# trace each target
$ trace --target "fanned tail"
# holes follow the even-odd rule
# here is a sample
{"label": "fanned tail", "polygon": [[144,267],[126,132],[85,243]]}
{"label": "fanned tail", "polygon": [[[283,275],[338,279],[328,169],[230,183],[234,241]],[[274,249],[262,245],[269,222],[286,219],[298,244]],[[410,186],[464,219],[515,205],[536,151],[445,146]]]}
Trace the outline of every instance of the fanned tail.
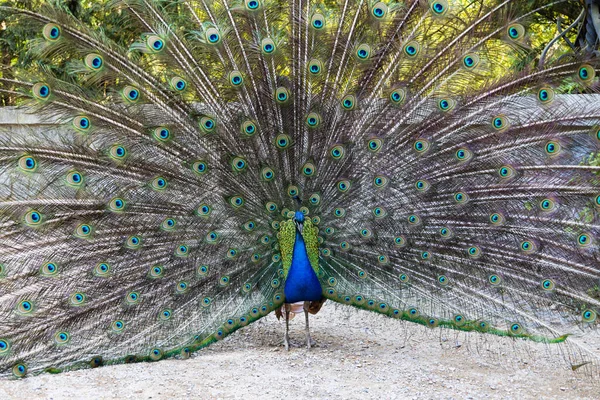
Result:
{"label": "fanned tail", "polygon": [[596,95],[598,60],[581,55],[546,60],[543,69],[535,68],[536,17],[568,1],[408,1],[404,2],[210,1],[121,0],[112,2],[116,16],[138,33],[133,43],[121,33],[91,27],[58,7],[29,10],[0,7],[0,11],[13,14],[14,23],[31,25],[33,56],[40,60],[39,68],[16,79],[0,78],[0,91],[20,94],[30,111],[64,120],[66,128],[58,133],[0,134],[0,264],[0,371],[20,377],[34,373],[187,355],[276,310],[284,303],[285,270],[277,232],[299,209],[318,230],[318,243],[308,245],[309,259],[317,261],[325,298],[428,326],[480,332],[569,346],[566,355],[577,365],[597,358],[570,334],[594,328],[600,303],[598,296],[599,189],[600,97]]}

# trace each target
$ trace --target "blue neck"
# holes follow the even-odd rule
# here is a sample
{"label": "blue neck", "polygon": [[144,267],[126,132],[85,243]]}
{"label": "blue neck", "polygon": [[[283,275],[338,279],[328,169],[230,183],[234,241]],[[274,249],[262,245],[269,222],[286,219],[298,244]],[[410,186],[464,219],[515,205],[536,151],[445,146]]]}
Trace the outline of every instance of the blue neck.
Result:
{"label": "blue neck", "polygon": [[287,275],[284,290],[286,303],[292,303],[302,301],[319,301],[322,297],[322,289],[319,280],[312,267],[309,260],[304,240],[301,234],[297,230],[293,252],[292,263]]}

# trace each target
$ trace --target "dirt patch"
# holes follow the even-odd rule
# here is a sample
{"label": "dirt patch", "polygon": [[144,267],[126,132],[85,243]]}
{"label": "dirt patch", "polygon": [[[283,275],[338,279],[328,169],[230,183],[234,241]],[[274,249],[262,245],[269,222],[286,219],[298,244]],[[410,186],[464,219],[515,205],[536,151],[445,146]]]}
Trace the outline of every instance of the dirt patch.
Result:
{"label": "dirt patch", "polygon": [[[521,399],[556,398],[598,399],[600,390],[588,375],[573,372],[552,346],[477,334],[466,334],[440,329],[431,329],[390,319],[375,314],[327,303],[319,314],[311,317],[311,332],[318,345],[309,351],[302,347],[294,347],[286,353],[281,345],[283,326],[272,314],[226,338],[221,342],[200,351],[189,360],[167,360],[158,362],[112,366],[53,375],[46,374],[22,380],[0,382],[0,399],[58,399],[112,399],[178,399],[187,398],[210,399],[277,399],[281,398],[300,399],[380,399]],[[291,322],[291,341],[300,344],[304,339],[304,317],[300,316]]]}

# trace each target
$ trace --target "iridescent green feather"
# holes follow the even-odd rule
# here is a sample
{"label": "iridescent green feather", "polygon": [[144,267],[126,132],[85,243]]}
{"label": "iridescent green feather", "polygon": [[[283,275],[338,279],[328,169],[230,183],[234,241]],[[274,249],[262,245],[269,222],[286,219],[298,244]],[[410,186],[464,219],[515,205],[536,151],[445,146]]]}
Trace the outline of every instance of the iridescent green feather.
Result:
{"label": "iridescent green feather", "polygon": [[287,275],[291,266],[292,262],[294,246],[296,235],[296,226],[293,220],[290,219],[281,223],[279,231],[277,235],[280,250],[282,259],[282,264],[285,278]]}
{"label": "iridescent green feather", "polygon": [[319,276],[319,257],[318,228],[314,225],[310,219],[306,219],[303,223],[302,234],[305,244],[308,257],[311,265],[315,273]]}

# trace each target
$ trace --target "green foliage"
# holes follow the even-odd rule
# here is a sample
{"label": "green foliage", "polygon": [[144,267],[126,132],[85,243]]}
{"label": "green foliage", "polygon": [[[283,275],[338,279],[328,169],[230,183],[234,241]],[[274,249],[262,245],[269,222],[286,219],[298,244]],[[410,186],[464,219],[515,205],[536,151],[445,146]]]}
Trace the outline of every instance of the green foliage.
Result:
{"label": "green foliage", "polygon": [[[123,23],[124,19],[122,11],[111,6],[114,1],[104,0],[6,0],[2,5],[33,10],[38,10],[42,4],[51,3],[58,6],[89,26],[101,29],[119,44],[127,46],[135,41],[137,28],[134,24]],[[31,33],[27,25],[12,23],[14,17],[0,14],[0,48],[2,56],[0,60],[0,77],[11,78],[15,77],[15,71],[31,71],[39,67],[39,62],[30,55],[27,50]],[[557,34],[557,21],[560,20],[562,29],[571,24],[577,17],[581,11],[581,5],[574,1],[533,15],[528,27],[531,39],[530,45],[538,55]],[[569,53],[571,49],[565,40],[560,40],[548,50],[548,60],[559,58]],[[538,60],[524,59],[516,53],[513,58],[506,61],[505,65],[498,65],[497,75],[501,75],[504,68],[512,66],[523,67]],[[179,2],[172,2],[169,7],[175,8],[181,17],[177,22],[182,29],[189,27],[190,21],[184,8]],[[0,95],[0,106],[14,105],[17,97],[5,93]],[[61,77],[65,65],[58,64],[50,67]],[[571,87],[562,88],[567,92],[577,92],[581,86],[574,83]],[[576,30],[566,35],[567,39],[573,43],[577,35]],[[327,0],[323,3],[331,5],[336,2],[332,0]],[[470,1],[461,0],[466,6]]]}
{"label": "green foliage", "polygon": [[[121,11],[110,7],[111,0],[7,0],[0,5],[33,10],[38,10],[43,4],[50,3],[58,5],[63,9],[86,24],[103,30],[120,44],[128,45],[136,39],[136,26],[121,23],[123,19]],[[31,31],[26,24],[15,24],[17,17],[6,15],[0,12],[0,51],[2,55],[0,61],[0,77],[14,78],[17,71],[33,71],[41,64],[28,53],[28,43],[31,37]],[[15,105],[16,97],[2,92],[0,96],[0,106]],[[58,65],[51,68],[60,75],[64,66]]]}

